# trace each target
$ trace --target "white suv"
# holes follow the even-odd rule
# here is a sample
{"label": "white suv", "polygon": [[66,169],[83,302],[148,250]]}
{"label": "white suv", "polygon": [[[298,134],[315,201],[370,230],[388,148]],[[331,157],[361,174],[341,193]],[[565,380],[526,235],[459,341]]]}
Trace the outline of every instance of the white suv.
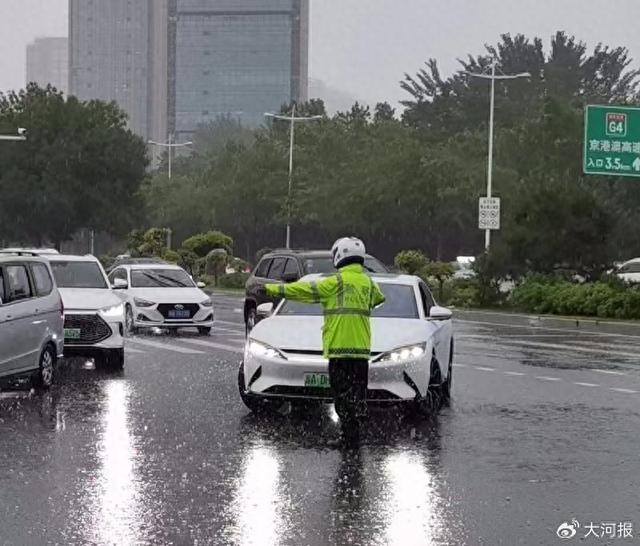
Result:
{"label": "white suv", "polygon": [[0,255],[0,378],[32,376],[37,387],[48,388],[52,385],[57,361],[62,358],[64,339],[63,330],[64,310],[61,298],[53,280],[47,259],[2,251]]}
{"label": "white suv", "polygon": [[77,354],[96,358],[99,364],[118,370],[124,368],[124,307],[120,299],[111,288],[103,268],[98,259],[91,255],[80,256],[58,255],[46,255],[48,259],[65,306],[65,322],[64,326],[65,344],[65,356]]}

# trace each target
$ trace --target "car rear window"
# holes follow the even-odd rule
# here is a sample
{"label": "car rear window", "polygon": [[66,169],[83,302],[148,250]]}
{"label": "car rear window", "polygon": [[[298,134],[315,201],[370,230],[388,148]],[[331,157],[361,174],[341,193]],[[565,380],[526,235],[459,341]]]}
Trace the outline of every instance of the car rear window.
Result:
{"label": "car rear window", "polygon": [[[314,257],[304,259],[304,266],[305,274],[317,274],[331,273],[336,270],[333,264],[333,259],[330,257]],[[365,260],[364,266],[368,271],[376,273],[387,273],[388,269],[380,262],[375,258],[368,256]]]}
{"label": "car rear window", "polygon": [[5,268],[7,279],[7,301],[12,302],[30,298],[32,297],[32,293],[28,275],[27,268],[23,265],[10,265]]}
{"label": "car rear window", "polygon": [[[373,310],[372,317],[379,318],[402,318],[415,319],[419,318],[417,305],[414,288],[412,286],[388,283],[380,283],[379,286],[386,299],[385,303]],[[278,312],[278,315],[299,316],[319,316],[323,314],[322,306],[318,304],[305,304],[286,300]]]}
{"label": "car rear window", "polygon": [[53,283],[47,267],[43,264],[32,264],[32,270],[37,296],[45,296],[50,294],[53,289]]}

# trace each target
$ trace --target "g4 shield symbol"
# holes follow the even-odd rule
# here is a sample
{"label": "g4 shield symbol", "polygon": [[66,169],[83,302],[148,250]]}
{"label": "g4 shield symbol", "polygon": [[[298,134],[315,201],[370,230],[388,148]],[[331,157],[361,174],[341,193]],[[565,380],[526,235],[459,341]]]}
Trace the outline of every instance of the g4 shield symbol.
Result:
{"label": "g4 shield symbol", "polygon": [[580,526],[579,522],[574,518],[571,523],[563,522],[558,528],[556,532],[557,536],[562,539],[569,539],[573,538],[577,534],[577,530]]}

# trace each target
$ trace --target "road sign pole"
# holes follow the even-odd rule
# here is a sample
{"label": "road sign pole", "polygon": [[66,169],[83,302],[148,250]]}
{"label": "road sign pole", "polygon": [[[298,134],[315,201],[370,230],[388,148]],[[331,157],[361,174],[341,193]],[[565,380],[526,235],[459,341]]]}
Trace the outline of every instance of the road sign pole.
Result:
{"label": "road sign pole", "polygon": [[[487,179],[487,197],[492,198],[492,184],[493,150],[494,117],[495,95],[495,76],[496,62],[494,58],[491,68],[491,86],[489,128],[489,133]],[[485,250],[488,251],[491,243],[491,230],[486,228],[485,235]]]}

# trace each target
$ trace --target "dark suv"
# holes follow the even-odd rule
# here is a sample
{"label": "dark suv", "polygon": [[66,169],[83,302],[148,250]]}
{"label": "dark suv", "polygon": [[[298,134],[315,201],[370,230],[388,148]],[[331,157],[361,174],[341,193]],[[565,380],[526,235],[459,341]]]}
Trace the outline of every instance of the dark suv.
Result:
{"label": "dark suv", "polygon": [[[261,304],[270,302],[277,304],[280,299],[267,296],[258,296],[257,289],[267,283],[293,282],[308,274],[321,273],[330,273],[335,271],[331,252],[327,251],[293,250],[277,250],[264,255],[253,271],[246,284],[246,292],[244,308],[244,316],[246,329],[248,333],[258,321],[257,308]],[[365,262],[365,268],[376,273],[388,273],[387,267],[374,257],[367,255]]]}

